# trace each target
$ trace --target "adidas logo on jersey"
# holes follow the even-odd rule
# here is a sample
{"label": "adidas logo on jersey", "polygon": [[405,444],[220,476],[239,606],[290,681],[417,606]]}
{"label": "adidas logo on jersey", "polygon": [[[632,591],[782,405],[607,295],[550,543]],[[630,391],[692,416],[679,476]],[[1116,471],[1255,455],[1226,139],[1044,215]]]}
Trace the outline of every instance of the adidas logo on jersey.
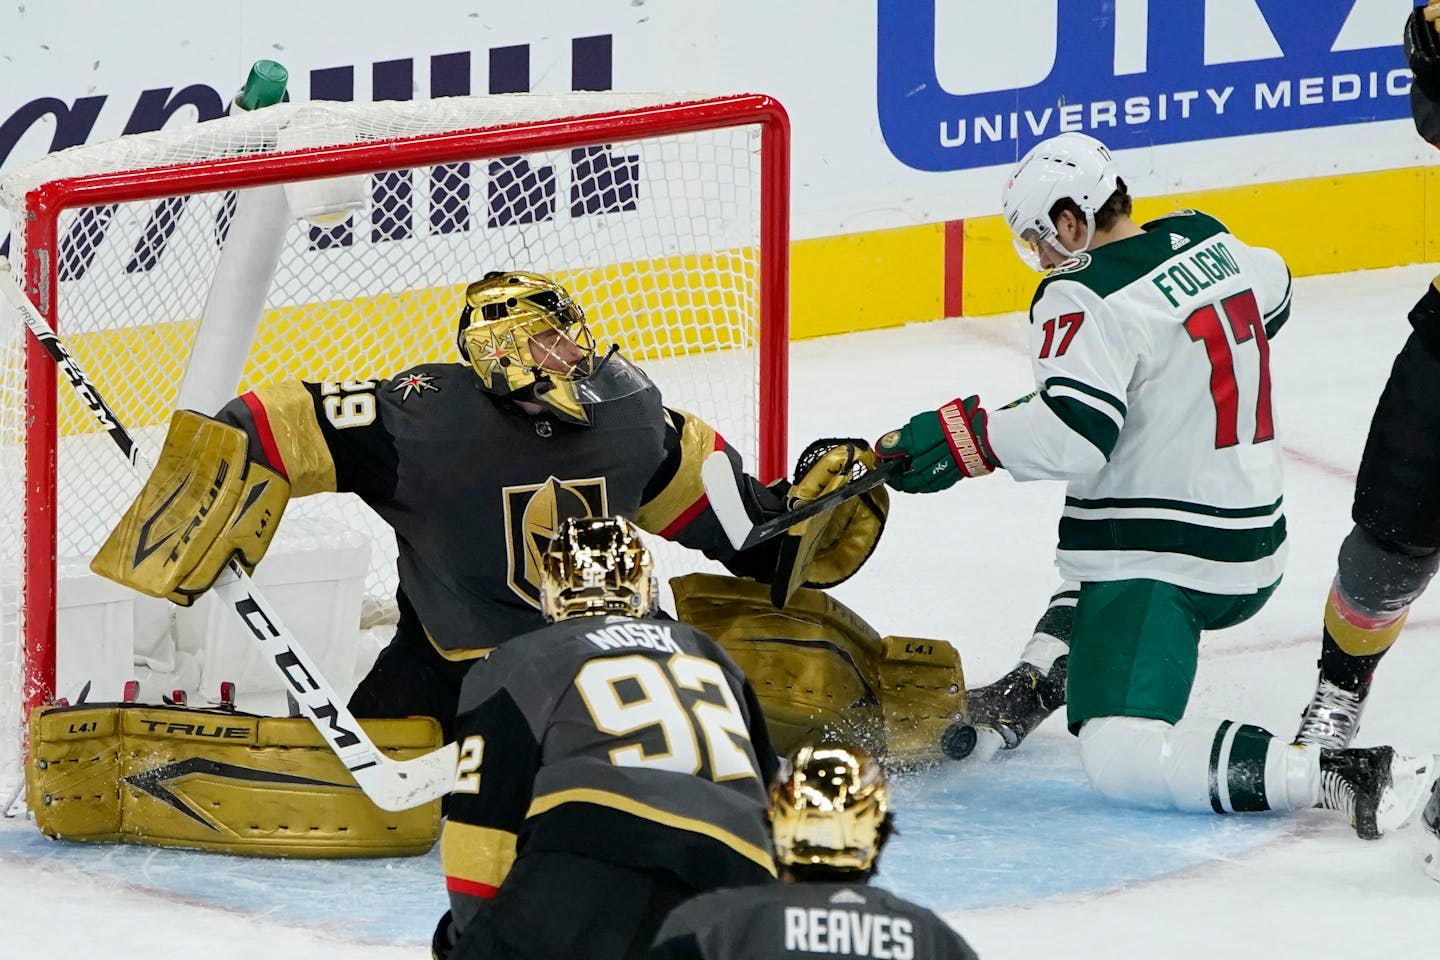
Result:
{"label": "adidas logo on jersey", "polygon": [[1181,235],[1172,232],[1170,235],[1170,242],[1173,250],[1178,250],[1191,243],[1190,239]]}
{"label": "adidas logo on jersey", "polygon": [[843,888],[831,896],[828,901],[830,904],[863,904],[867,902],[863,895],[853,890],[847,888]]}

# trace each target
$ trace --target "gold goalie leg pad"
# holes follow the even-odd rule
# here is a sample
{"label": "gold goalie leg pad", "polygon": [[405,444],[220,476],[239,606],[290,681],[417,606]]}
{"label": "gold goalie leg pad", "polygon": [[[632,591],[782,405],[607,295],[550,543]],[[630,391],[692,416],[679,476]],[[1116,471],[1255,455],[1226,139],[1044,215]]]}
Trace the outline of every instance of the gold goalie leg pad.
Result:
{"label": "gold goalie leg pad", "polygon": [[940,746],[941,737],[954,719],[968,716],[963,669],[958,651],[947,641],[917,638],[886,636],[882,642],[882,656],[878,665],[880,692],[887,742],[886,762],[901,765],[939,761],[944,759]]}
{"label": "gold goalie leg pad", "polygon": [[772,606],[768,586],[753,581],[712,574],[693,574],[670,580],[678,617],[714,637],[744,671],[760,702],[775,750],[786,755],[804,743],[828,736],[863,745],[877,756],[883,754],[884,740],[880,724],[879,675],[875,668],[882,647],[879,635],[850,610],[820,590],[797,589],[783,610]]}
{"label": "gold goalie leg pad", "polygon": [[[26,767],[27,801],[43,834],[65,840],[122,842],[246,855],[326,858],[419,855],[431,849],[439,833],[440,801],[399,813],[381,811],[367,798],[307,720],[134,704],[110,704],[36,709],[31,716],[31,748]],[[430,718],[362,721],[365,731],[388,756],[404,760],[441,746],[439,725]]]}
{"label": "gold goalie leg pad", "polygon": [[959,653],[944,640],[881,636],[858,615],[819,589],[798,588],[782,610],[771,605],[767,586],[752,581],[709,574],[694,574],[671,580],[677,615],[716,639],[745,672],[759,700],[776,750],[786,754],[806,742],[831,737],[859,744],[891,764],[907,764],[941,760],[940,738],[953,719],[965,715],[965,688]]}

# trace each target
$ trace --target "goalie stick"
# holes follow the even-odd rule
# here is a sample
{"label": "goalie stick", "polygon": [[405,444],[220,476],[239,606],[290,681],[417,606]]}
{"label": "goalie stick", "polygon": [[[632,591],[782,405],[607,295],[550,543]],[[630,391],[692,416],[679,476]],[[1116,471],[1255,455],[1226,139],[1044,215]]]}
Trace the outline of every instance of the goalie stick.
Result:
{"label": "goalie stick", "polygon": [[[453,742],[409,761],[387,758],[372,741],[235,558],[213,588],[222,601],[235,610],[275,671],[283,678],[287,690],[367,796],[382,810],[397,811],[416,807],[449,793],[457,773],[458,747]],[[134,469],[138,471],[150,466],[132,437],[49,324],[14,281],[7,260],[0,257],[0,289],[22,317],[26,326],[60,369]]]}
{"label": "goalie stick", "polygon": [[702,481],[710,506],[735,549],[744,550],[763,542],[814,516],[834,508],[844,501],[860,495],[884,483],[887,478],[903,469],[909,460],[900,459],[888,460],[859,478],[813,500],[806,501],[784,513],[758,524],[753,523],[746,510],[728,458],[722,450],[709,454],[702,465]]}

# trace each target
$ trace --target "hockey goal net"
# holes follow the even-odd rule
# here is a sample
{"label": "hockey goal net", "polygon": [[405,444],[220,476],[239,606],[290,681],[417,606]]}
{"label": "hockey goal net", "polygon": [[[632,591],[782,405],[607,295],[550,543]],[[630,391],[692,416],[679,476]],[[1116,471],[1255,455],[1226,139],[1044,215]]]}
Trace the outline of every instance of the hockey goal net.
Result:
{"label": "hockey goal net", "polygon": [[[297,378],[338,382],[389,376],[417,362],[455,360],[454,333],[461,290],[488,269],[524,269],[557,275],[585,308],[601,343],[617,343],[659,383],[668,405],[700,413],[768,480],[784,472],[789,128],[781,106],[758,94],[712,98],[596,93],[451,98],[422,102],[284,104],[171,131],[131,136],[55,153],[0,180],[0,198],[11,221],[10,270],[124,423],[153,455],[177,405],[211,412],[232,395],[261,384]],[[0,509],[7,535],[0,547],[0,795],[15,773],[27,708],[93,680],[90,699],[116,699],[131,663],[173,687],[211,698],[217,654],[215,611],[178,611],[93,578],[86,565],[139,485],[105,434],[8,306],[0,355]],[[383,621],[395,587],[394,536],[353,496],[329,494],[294,502],[256,579],[264,586],[267,566],[304,588],[299,618],[328,603],[342,622]],[[704,558],[670,547],[656,561],[666,576],[701,567]],[[318,660],[355,669],[342,644]],[[329,677],[343,693],[350,676]],[[319,643],[302,625],[301,643]]]}

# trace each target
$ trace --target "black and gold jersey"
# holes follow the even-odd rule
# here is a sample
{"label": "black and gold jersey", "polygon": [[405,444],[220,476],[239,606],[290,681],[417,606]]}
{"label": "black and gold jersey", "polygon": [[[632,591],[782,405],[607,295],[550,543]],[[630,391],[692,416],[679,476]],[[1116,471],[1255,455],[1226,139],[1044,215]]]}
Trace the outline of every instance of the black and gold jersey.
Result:
{"label": "black and gold jersey", "polygon": [[563,621],[511,640],[472,667],[462,687],[456,727],[462,760],[441,839],[442,861],[457,926],[462,927],[481,901],[494,895],[517,858],[530,853],[568,852],[644,871],[663,873],[698,891],[761,882],[774,877],[765,788],[778,768],[754,695],[740,670],[713,640],[688,625],[668,620],[595,615]]}
{"label": "black and gold jersey", "polygon": [[877,960],[975,960],[976,955],[962,937],[931,911],[881,889],[862,884],[818,883],[788,883],[730,889],[703,894],[672,910],[659,932],[650,956],[655,960],[767,960],[801,956],[816,958],[873,958]]}
{"label": "black and gold jersey", "polygon": [[313,383],[296,381],[258,388],[228,403],[217,418],[247,431],[251,457],[287,476],[295,497],[331,490],[358,493],[396,532],[400,585],[433,644],[449,659],[466,659],[543,623],[538,610],[539,556],[560,522],[570,517],[625,515],[646,529],[725,562],[735,553],[708,505],[700,479],[700,464],[713,450],[725,450],[757,514],[779,513],[782,498],[742,472],[741,458],[703,420],[664,407],[655,387],[589,408],[590,426],[572,425],[546,413],[533,416],[484,392],[468,364],[420,364],[389,379]]}

